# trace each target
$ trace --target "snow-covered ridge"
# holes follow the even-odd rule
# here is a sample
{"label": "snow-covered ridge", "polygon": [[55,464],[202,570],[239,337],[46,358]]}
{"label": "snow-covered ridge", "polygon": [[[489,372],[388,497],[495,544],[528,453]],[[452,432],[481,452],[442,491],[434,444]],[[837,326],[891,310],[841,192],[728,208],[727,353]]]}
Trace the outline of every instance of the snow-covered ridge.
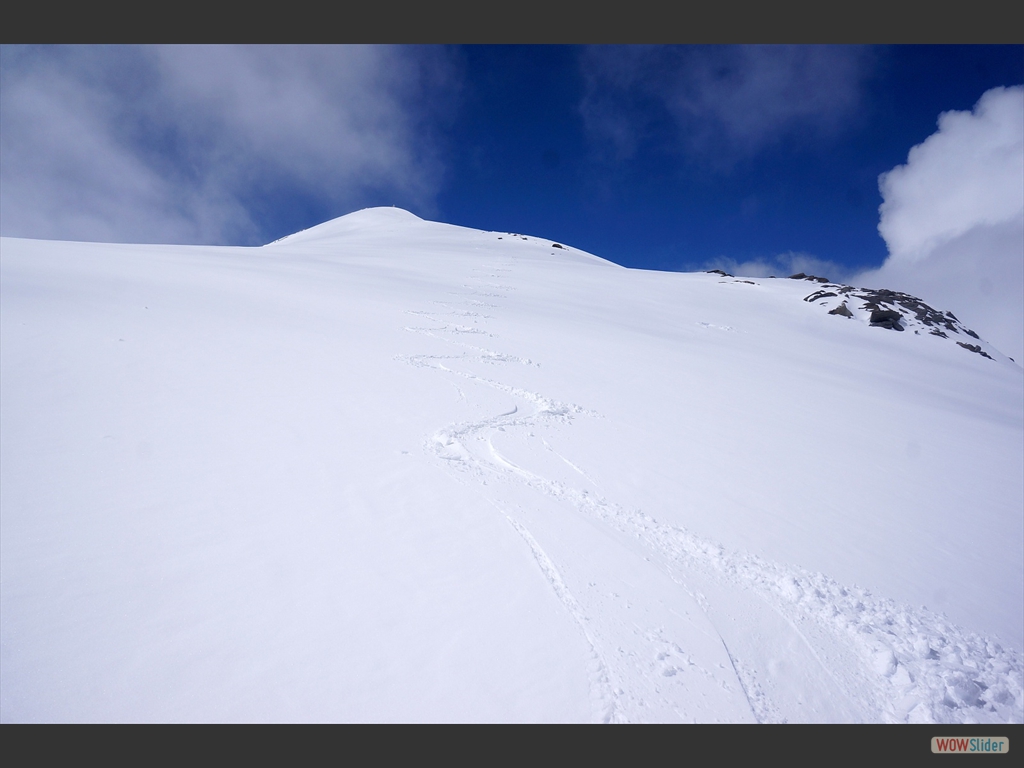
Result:
{"label": "snow-covered ridge", "polygon": [[264,246],[276,249],[283,245],[294,247],[313,247],[323,250],[344,250],[388,247],[388,243],[407,243],[414,239],[429,248],[432,244],[439,247],[451,242],[459,243],[461,247],[492,247],[499,244],[518,247],[520,256],[531,254],[536,257],[614,267],[618,265],[584,251],[543,238],[508,232],[490,232],[439,222],[424,220],[408,211],[395,207],[376,207],[357,211],[331,220],[272,242]]}
{"label": "snow-covered ridge", "polygon": [[334,240],[364,231],[369,230],[379,233],[407,230],[428,223],[409,211],[395,207],[377,207],[360,210],[286,236],[270,243],[266,246],[305,244]]}
{"label": "snow-covered ridge", "polygon": [[[326,223],[259,249],[0,240],[0,600],[0,720],[14,721],[1019,722],[1024,721],[1023,371],[945,315],[895,294],[869,296],[833,283],[628,270],[549,239],[426,222],[399,209],[370,209]],[[898,313],[904,332],[871,321],[870,302]],[[828,314],[844,300],[853,317]],[[978,344],[993,360],[956,345]]]}

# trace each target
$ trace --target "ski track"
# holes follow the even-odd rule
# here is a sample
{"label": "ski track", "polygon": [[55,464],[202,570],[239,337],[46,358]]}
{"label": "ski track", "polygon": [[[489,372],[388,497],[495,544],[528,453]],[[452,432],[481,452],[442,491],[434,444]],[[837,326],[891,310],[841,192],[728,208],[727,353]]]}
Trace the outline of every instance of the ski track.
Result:
{"label": "ski track", "polygon": [[590,648],[590,662],[588,669],[591,691],[591,703],[594,722],[610,723],[619,721],[617,709],[617,699],[608,666],[600,652],[594,638],[588,630],[586,614],[572,593],[566,585],[555,565],[527,528],[505,512],[494,500],[490,501],[527,543],[539,567],[554,592],[579,628]]}
{"label": "ski track", "polygon": [[[1019,652],[956,626],[926,608],[913,609],[860,588],[844,586],[824,574],[775,563],[747,553],[733,553],[678,526],[665,525],[640,509],[627,509],[591,491],[538,475],[504,457],[490,439],[495,433],[522,429],[531,436],[542,426],[569,425],[576,416],[599,416],[586,408],[453,367],[460,362],[541,366],[536,361],[461,342],[448,336],[479,335],[495,340],[499,336],[476,326],[494,317],[474,310],[502,308],[475,298],[501,299],[514,287],[469,277],[463,292],[448,292],[473,310],[459,309],[450,301],[433,301],[446,311],[407,310],[433,325],[404,327],[407,331],[427,335],[461,351],[449,355],[400,355],[402,362],[504,392],[517,403],[512,409],[479,421],[448,424],[426,440],[426,449],[449,469],[474,475],[484,485],[489,478],[526,486],[604,524],[643,547],[651,564],[663,569],[703,610],[716,628],[725,615],[704,591],[725,593],[724,612],[746,602],[752,623],[781,618],[820,668],[825,678],[851,701],[857,719],[895,723],[1024,723],[1024,666]],[[526,543],[551,589],[582,633],[592,652],[588,669],[595,722],[641,721],[649,710],[643,696],[659,695],[662,689],[650,686],[651,675],[671,678],[689,669],[730,689],[725,670],[702,670],[677,643],[634,623],[632,633],[659,651],[646,663],[621,646],[623,627],[614,628],[606,610],[595,614],[569,589],[557,566],[531,532],[497,500],[487,497]],[[718,631],[733,674],[757,722],[785,722],[784,703],[774,701],[770,670],[759,669],[757,657],[741,658]],[[491,278],[508,279],[515,262],[473,269]],[[544,447],[599,490],[589,474],[542,440]],[[705,329],[735,330],[700,322]],[[672,696],[661,695],[662,712]],[[485,445],[487,450],[470,450],[473,443]],[[445,317],[473,322],[472,327]]]}

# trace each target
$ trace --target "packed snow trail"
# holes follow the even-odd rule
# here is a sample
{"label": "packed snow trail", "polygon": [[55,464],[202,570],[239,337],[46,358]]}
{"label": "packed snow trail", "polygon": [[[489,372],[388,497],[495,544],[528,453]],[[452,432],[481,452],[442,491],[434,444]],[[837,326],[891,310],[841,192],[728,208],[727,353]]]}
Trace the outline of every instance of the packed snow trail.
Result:
{"label": "packed snow trail", "polygon": [[[737,700],[739,692],[757,722],[902,722],[937,723],[1020,722],[1024,717],[1024,671],[1019,654],[955,626],[925,609],[915,610],[838,583],[827,576],[728,551],[678,526],[664,526],[643,510],[625,508],[605,498],[585,470],[555,451],[542,436],[540,443],[586,481],[582,486],[539,475],[504,455],[494,441],[514,435],[537,449],[536,433],[569,426],[577,416],[599,416],[581,405],[562,401],[465,369],[468,363],[540,365],[532,360],[459,341],[467,334],[496,338],[484,325],[492,316],[455,308],[458,300],[445,300],[441,310],[412,310],[437,325],[405,328],[454,346],[454,354],[403,355],[404,362],[504,394],[513,403],[509,409],[479,421],[453,423],[437,431],[426,443],[427,450],[449,468],[489,486],[484,495],[526,541],[556,595],[580,627],[594,653],[591,682],[596,722],[639,722],[664,719],[703,720],[691,678],[681,687],[651,684],[657,674],[669,680],[683,670],[693,670]],[[668,576],[678,588],[670,610],[699,605],[708,622],[687,627],[688,632],[713,633],[728,659],[707,662],[680,647],[692,642],[688,636],[666,638],[663,626],[641,626],[628,617],[629,602],[579,600],[560,574],[560,568],[529,527],[554,500],[556,510],[568,508],[618,534],[619,555],[646,563],[648,568]],[[461,304],[479,307],[479,295],[500,302],[509,286],[484,282],[487,292],[467,281]],[[548,501],[517,495],[516,517],[507,511],[512,504],[494,485],[530,490]],[[656,667],[640,665],[636,658],[655,647]],[[445,317],[472,318],[473,326],[447,321]],[[514,268],[514,260],[493,271],[506,274]],[[633,599],[650,602],[650,589]],[[487,308],[499,313],[503,306],[491,302]],[[707,711],[722,712],[721,702]]]}
{"label": "packed snow trail", "polygon": [[[456,369],[454,362],[472,360],[490,365],[513,362],[526,366],[538,365],[529,359],[467,345],[456,338],[450,342],[459,351],[450,355],[410,355],[402,358],[411,365],[433,369],[501,393],[513,400],[510,409],[481,421],[453,424],[431,436],[424,447],[454,472],[456,479],[467,473],[485,486],[491,477],[494,488],[484,495],[528,545],[541,572],[593,651],[590,672],[594,722],[695,721],[717,720],[731,722],[754,721],[720,637],[706,621],[698,605],[679,592],[669,577],[651,570],[638,554],[608,539],[607,532],[588,523],[578,530],[580,520],[566,521],[577,528],[567,542],[564,535],[547,530],[545,521],[534,518],[540,507],[534,497],[540,478],[503,457],[494,444],[491,435],[521,429],[534,433],[570,422],[576,415],[589,413],[576,405],[555,401],[526,389]],[[555,553],[569,543],[600,556],[601,574],[585,573]],[[463,335],[467,330],[454,324],[407,329],[446,341],[444,334]],[[664,596],[655,616],[644,602]],[[553,498],[553,519],[557,520],[564,505]],[[536,537],[540,530],[550,534],[543,546]],[[473,453],[478,443],[487,456],[482,459]],[[632,611],[632,606],[643,606],[642,612]]]}

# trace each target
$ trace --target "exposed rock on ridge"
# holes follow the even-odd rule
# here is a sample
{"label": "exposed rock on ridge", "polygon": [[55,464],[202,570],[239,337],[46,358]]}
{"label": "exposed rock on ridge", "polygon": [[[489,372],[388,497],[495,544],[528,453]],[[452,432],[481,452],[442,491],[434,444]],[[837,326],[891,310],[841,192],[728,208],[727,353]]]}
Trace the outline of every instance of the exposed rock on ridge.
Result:
{"label": "exposed rock on ridge", "polygon": [[[869,326],[899,331],[910,329],[919,334],[924,331],[931,335],[949,339],[958,336],[967,336],[980,341],[978,334],[965,326],[950,311],[942,312],[933,308],[920,299],[905,293],[884,289],[865,289],[826,282],[823,287],[805,297],[804,301],[829,307],[828,315],[839,315],[852,319],[864,319],[865,314]],[[990,359],[995,359],[977,344],[958,342],[959,346]],[[825,279],[801,275],[793,275],[793,279],[805,279],[821,282]],[[853,308],[860,312],[855,314],[848,305],[858,300],[863,303]]]}
{"label": "exposed rock on ridge", "polygon": [[[802,273],[790,275],[790,279],[807,281],[820,284],[820,288],[804,297],[804,301],[826,308],[828,314],[865,322],[869,327],[898,331],[911,330],[919,336],[922,332],[945,339],[950,339],[964,349],[992,360],[997,359],[989,353],[994,350],[972,330],[961,323],[952,312],[936,310],[917,297],[901,292],[885,289],[869,289],[831,282],[828,278]],[[732,280],[719,282],[749,283],[719,269],[706,271]],[[979,344],[965,341],[968,336]]]}

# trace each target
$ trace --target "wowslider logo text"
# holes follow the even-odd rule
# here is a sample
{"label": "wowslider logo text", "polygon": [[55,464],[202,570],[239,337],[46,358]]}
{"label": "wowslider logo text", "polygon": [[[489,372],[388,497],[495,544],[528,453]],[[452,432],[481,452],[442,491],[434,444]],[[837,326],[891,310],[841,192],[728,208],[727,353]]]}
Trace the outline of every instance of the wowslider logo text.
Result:
{"label": "wowslider logo text", "polygon": [[936,753],[971,753],[978,754],[991,753],[996,754],[1007,753],[1009,749],[1009,740],[1005,737],[932,737],[931,742],[931,752]]}

